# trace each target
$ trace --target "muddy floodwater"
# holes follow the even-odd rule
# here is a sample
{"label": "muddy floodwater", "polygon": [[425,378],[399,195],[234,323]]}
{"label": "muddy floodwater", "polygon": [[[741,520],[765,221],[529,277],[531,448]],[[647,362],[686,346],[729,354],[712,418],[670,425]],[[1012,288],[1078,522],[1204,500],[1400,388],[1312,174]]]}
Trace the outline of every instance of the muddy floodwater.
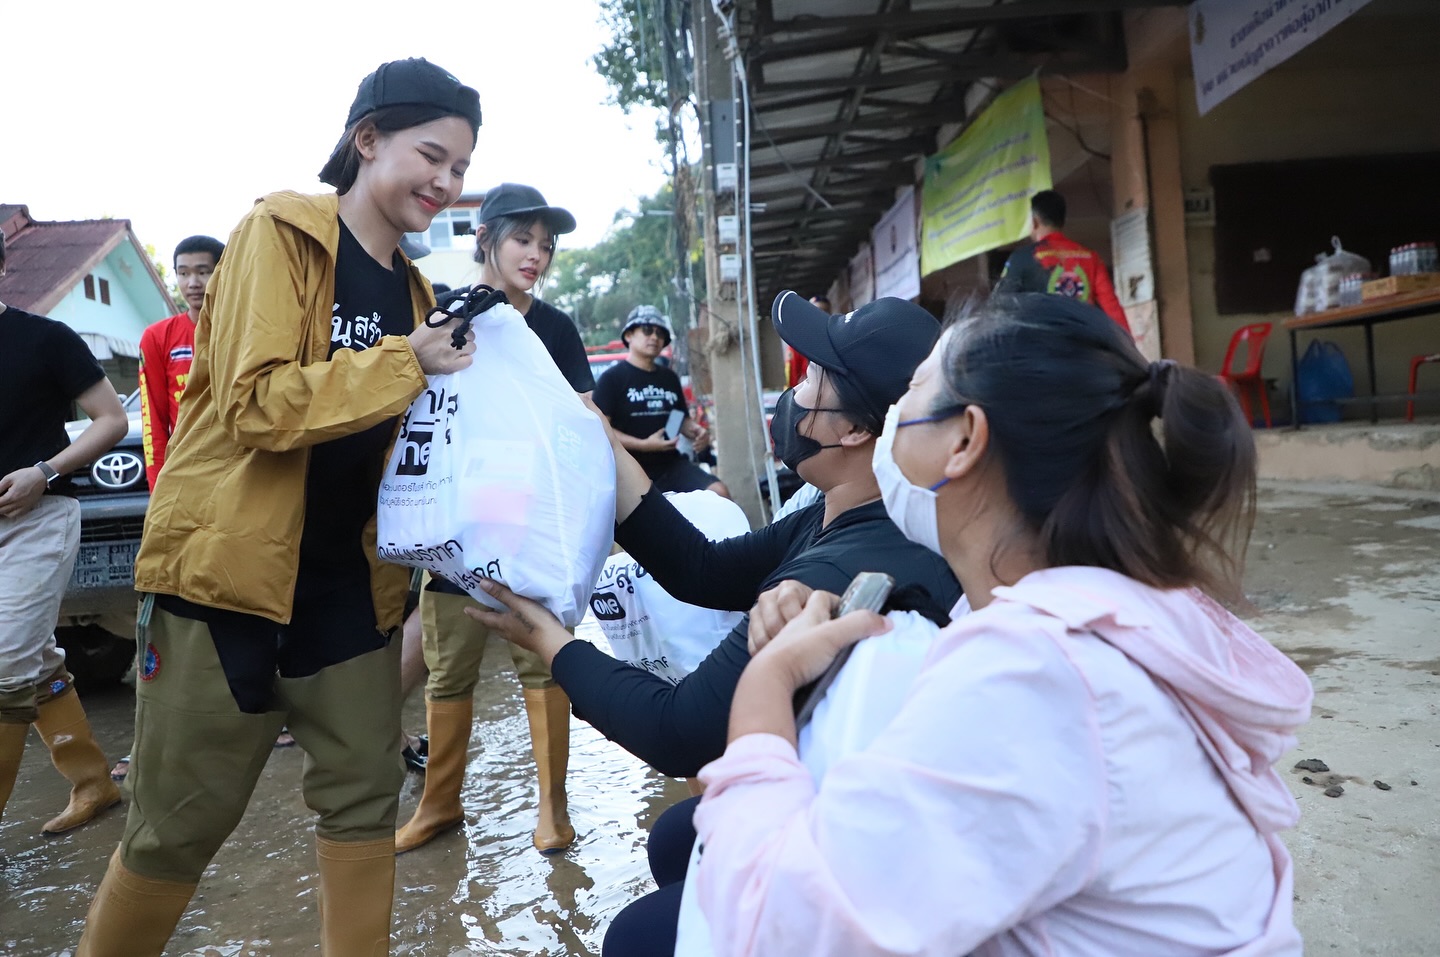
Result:
{"label": "muddy floodwater", "polygon": [[[689,793],[684,784],[660,776],[577,720],[573,720],[568,789],[577,842],[566,854],[547,858],[533,850],[534,768],[519,687],[506,649],[492,641],[475,698],[476,721],[463,797],[468,824],[398,859],[393,953],[421,957],[459,957],[470,954],[597,955],[609,919],[632,899],[652,888],[644,853],[644,837],[657,814]],[[299,795],[303,754],[295,747],[274,750],[242,823],[210,867],[166,954],[206,957],[280,957],[319,952],[311,813]],[[50,765],[46,750],[32,732],[16,788],[0,826],[0,952],[10,957],[61,957],[72,953],[92,894],[123,831],[124,807],[71,834],[42,839],[39,826],[65,805],[66,785]],[[112,760],[124,754],[133,734],[133,690],[125,686],[83,697],[97,735]],[[411,773],[401,794],[402,823],[418,801],[424,779]],[[405,727],[413,733],[424,729],[423,695],[417,692],[405,708]],[[578,634],[604,643],[593,621],[585,622]]]}
{"label": "muddy floodwater", "polygon": [[[1314,717],[1279,768],[1303,809],[1301,825],[1284,837],[1295,858],[1295,914],[1310,953],[1431,957],[1440,953],[1440,922],[1434,918],[1440,885],[1440,495],[1336,486],[1270,485],[1264,490],[1247,573],[1251,623],[1305,668],[1316,689]],[[568,794],[578,841],[565,855],[545,859],[532,849],[534,771],[519,689],[504,649],[492,643],[476,698],[476,722],[464,795],[468,825],[398,859],[393,953],[404,955],[597,955],[609,920],[628,902],[651,888],[643,844],[650,825],[662,810],[688,794],[685,784],[661,778],[578,720],[573,721]],[[243,823],[213,863],[167,954],[278,957],[319,953],[311,817],[299,794],[302,754],[292,747],[274,752]],[[33,734],[15,791],[0,827],[0,953],[12,957],[59,957],[72,953],[91,896],[123,828],[123,809],[71,834],[44,840],[40,825],[64,806],[66,787]],[[133,691],[123,687],[84,696],[99,739],[113,761],[132,739]],[[407,819],[419,796],[422,779],[411,774],[402,795],[401,820]],[[417,693],[405,711],[407,730],[424,728],[423,702]],[[1300,760],[1323,762],[1325,774],[1293,767]],[[592,621],[577,634],[604,643]]]}

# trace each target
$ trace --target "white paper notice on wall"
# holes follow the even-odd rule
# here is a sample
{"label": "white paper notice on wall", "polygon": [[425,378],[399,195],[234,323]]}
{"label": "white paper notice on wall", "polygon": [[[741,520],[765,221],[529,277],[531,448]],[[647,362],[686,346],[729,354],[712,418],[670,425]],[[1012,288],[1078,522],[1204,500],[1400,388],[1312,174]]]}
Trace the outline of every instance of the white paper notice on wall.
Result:
{"label": "white paper notice on wall", "polygon": [[1154,274],[1148,224],[1148,207],[1138,207],[1111,221],[1111,243],[1114,271],[1114,284],[1117,297],[1123,306],[1131,307],[1154,299]]}
{"label": "white paper notice on wall", "polygon": [[920,263],[917,236],[917,218],[914,187],[908,187],[872,231],[872,245],[874,264],[874,298],[893,297],[910,300],[920,295]]}
{"label": "white paper notice on wall", "polygon": [[875,284],[872,251],[869,244],[863,244],[856,256],[851,259],[849,267],[849,284],[851,299],[851,311],[875,299]]}
{"label": "white paper notice on wall", "polygon": [[1189,9],[1191,52],[1199,111],[1202,115],[1270,69],[1288,59],[1367,4],[1371,0],[1194,0]]}

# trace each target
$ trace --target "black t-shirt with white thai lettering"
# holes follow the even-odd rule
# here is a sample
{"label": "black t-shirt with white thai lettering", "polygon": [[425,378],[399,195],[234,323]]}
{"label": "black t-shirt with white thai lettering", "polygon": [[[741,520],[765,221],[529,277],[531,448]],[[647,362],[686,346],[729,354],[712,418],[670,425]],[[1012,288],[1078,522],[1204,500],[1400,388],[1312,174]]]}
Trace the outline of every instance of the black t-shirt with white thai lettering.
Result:
{"label": "black t-shirt with white thai lettering", "polygon": [[[307,477],[305,517],[300,549],[301,578],[308,573],[361,573],[368,582],[369,567],[361,545],[362,528],[374,516],[386,449],[395,431],[394,418],[365,430],[313,446]],[[383,335],[409,335],[415,329],[408,271],[400,254],[395,252],[389,270],[372,258],[341,220],[329,357],[344,348],[359,351],[375,346]]]}
{"label": "black t-shirt with white thai lettering", "polygon": [[577,393],[593,392],[596,385],[584,346],[573,320],[567,313],[539,299],[533,299],[529,310],[524,317],[529,327],[542,342],[558,369]]}
{"label": "black t-shirt with white thai lettering", "polygon": [[[72,402],[106,376],[103,370],[79,335],[63,323],[9,306],[0,315],[0,393],[0,477],[50,458],[71,444],[65,429]],[[49,486],[47,493],[73,495],[73,489],[68,477],[62,476]]]}
{"label": "black t-shirt with white thai lettering", "polygon": [[[612,427],[635,438],[647,438],[665,427],[671,411],[677,409],[688,414],[688,407],[679,378],[673,370],[659,365],[649,372],[626,361],[621,361],[601,375],[593,396],[594,402],[610,420]],[[674,464],[681,454],[673,449],[665,452],[633,452],[633,456],[650,475]]]}

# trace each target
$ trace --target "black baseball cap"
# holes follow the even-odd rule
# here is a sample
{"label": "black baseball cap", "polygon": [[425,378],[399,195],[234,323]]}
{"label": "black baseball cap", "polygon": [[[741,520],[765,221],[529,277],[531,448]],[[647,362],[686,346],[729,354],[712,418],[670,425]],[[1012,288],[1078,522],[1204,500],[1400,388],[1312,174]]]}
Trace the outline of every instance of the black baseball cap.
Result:
{"label": "black baseball cap", "polygon": [[535,216],[543,220],[554,236],[572,232],[576,227],[576,222],[572,214],[565,209],[548,205],[539,190],[526,185],[511,183],[503,183],[493,187],[486,192],[480,209],[481,223],[485,224],[503,216]]}
{"label": "black baseball cap", "polygon": [[350,129],[358,122],[381,108],[396,106],[410,106],[422,108],[417,124],[452,115],[465,119],[475,136],[482,121],[478,93],[441,68],[421,58],[386,62],[362,80],[346,120],[345,129],[319,175],[320,181],[335,186],[342,194],[350,189],[355,175],[342,158]]}
{"label": "black baseball cap", "polygon": [[920,305],[890,296],[875,300],[845,315],[831,315],[795,292],[786,290],[774,302],[771,316],[779,336],[791,347],[834,377],[842,402],[878,430],[890,406],[905,394],[916,368],[926,358],[940,337],[940,323]]}
{"label": "black baseball cap", "polygon": [[380,108],[400,105],[431,106],[447,114],[465,118],[475,133],[481,125],[481,112],[478,91],[461,83],[458,79],[440,67],[422,58],[386,62],[362,80],[346,120],[346,129]]}

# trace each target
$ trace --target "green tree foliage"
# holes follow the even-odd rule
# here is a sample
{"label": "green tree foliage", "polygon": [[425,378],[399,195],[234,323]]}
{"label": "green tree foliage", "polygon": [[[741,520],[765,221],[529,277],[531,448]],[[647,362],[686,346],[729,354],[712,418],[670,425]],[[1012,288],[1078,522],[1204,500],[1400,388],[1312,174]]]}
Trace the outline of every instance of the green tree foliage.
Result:
{"label": "green tree foliage", "polygon": [[152,262],[178,312],[186,311],[189,307],[188,303],[178,290],[176,279],[172,276],[169,268],[152,243],[146,243],[143,248]]}
{"label": "green tree foliage", "polygon": [[[638,106],[654,108],[667,113],[690,98],[693,69],[689,31],[690,10],[688,0],[600,0],[601,22],[611,33],[611,39],[591,61],[597,72],[611,84],[613,101],[627,112]],[[662,121],[660,135],[665,135]]]}
{"label": "green tree foliage", "polygon": [[688,325],[689,305],[677,296],[671,191],[668,184],[653,196],[640,200],[637,209],[618,212],[610,233],[592,248],[558,250],[542,297],[568,312],[576,321],[587,345],[600,345],[617,338],[627,313],[637,304],[653,304],[669,315],[678,330]]}

